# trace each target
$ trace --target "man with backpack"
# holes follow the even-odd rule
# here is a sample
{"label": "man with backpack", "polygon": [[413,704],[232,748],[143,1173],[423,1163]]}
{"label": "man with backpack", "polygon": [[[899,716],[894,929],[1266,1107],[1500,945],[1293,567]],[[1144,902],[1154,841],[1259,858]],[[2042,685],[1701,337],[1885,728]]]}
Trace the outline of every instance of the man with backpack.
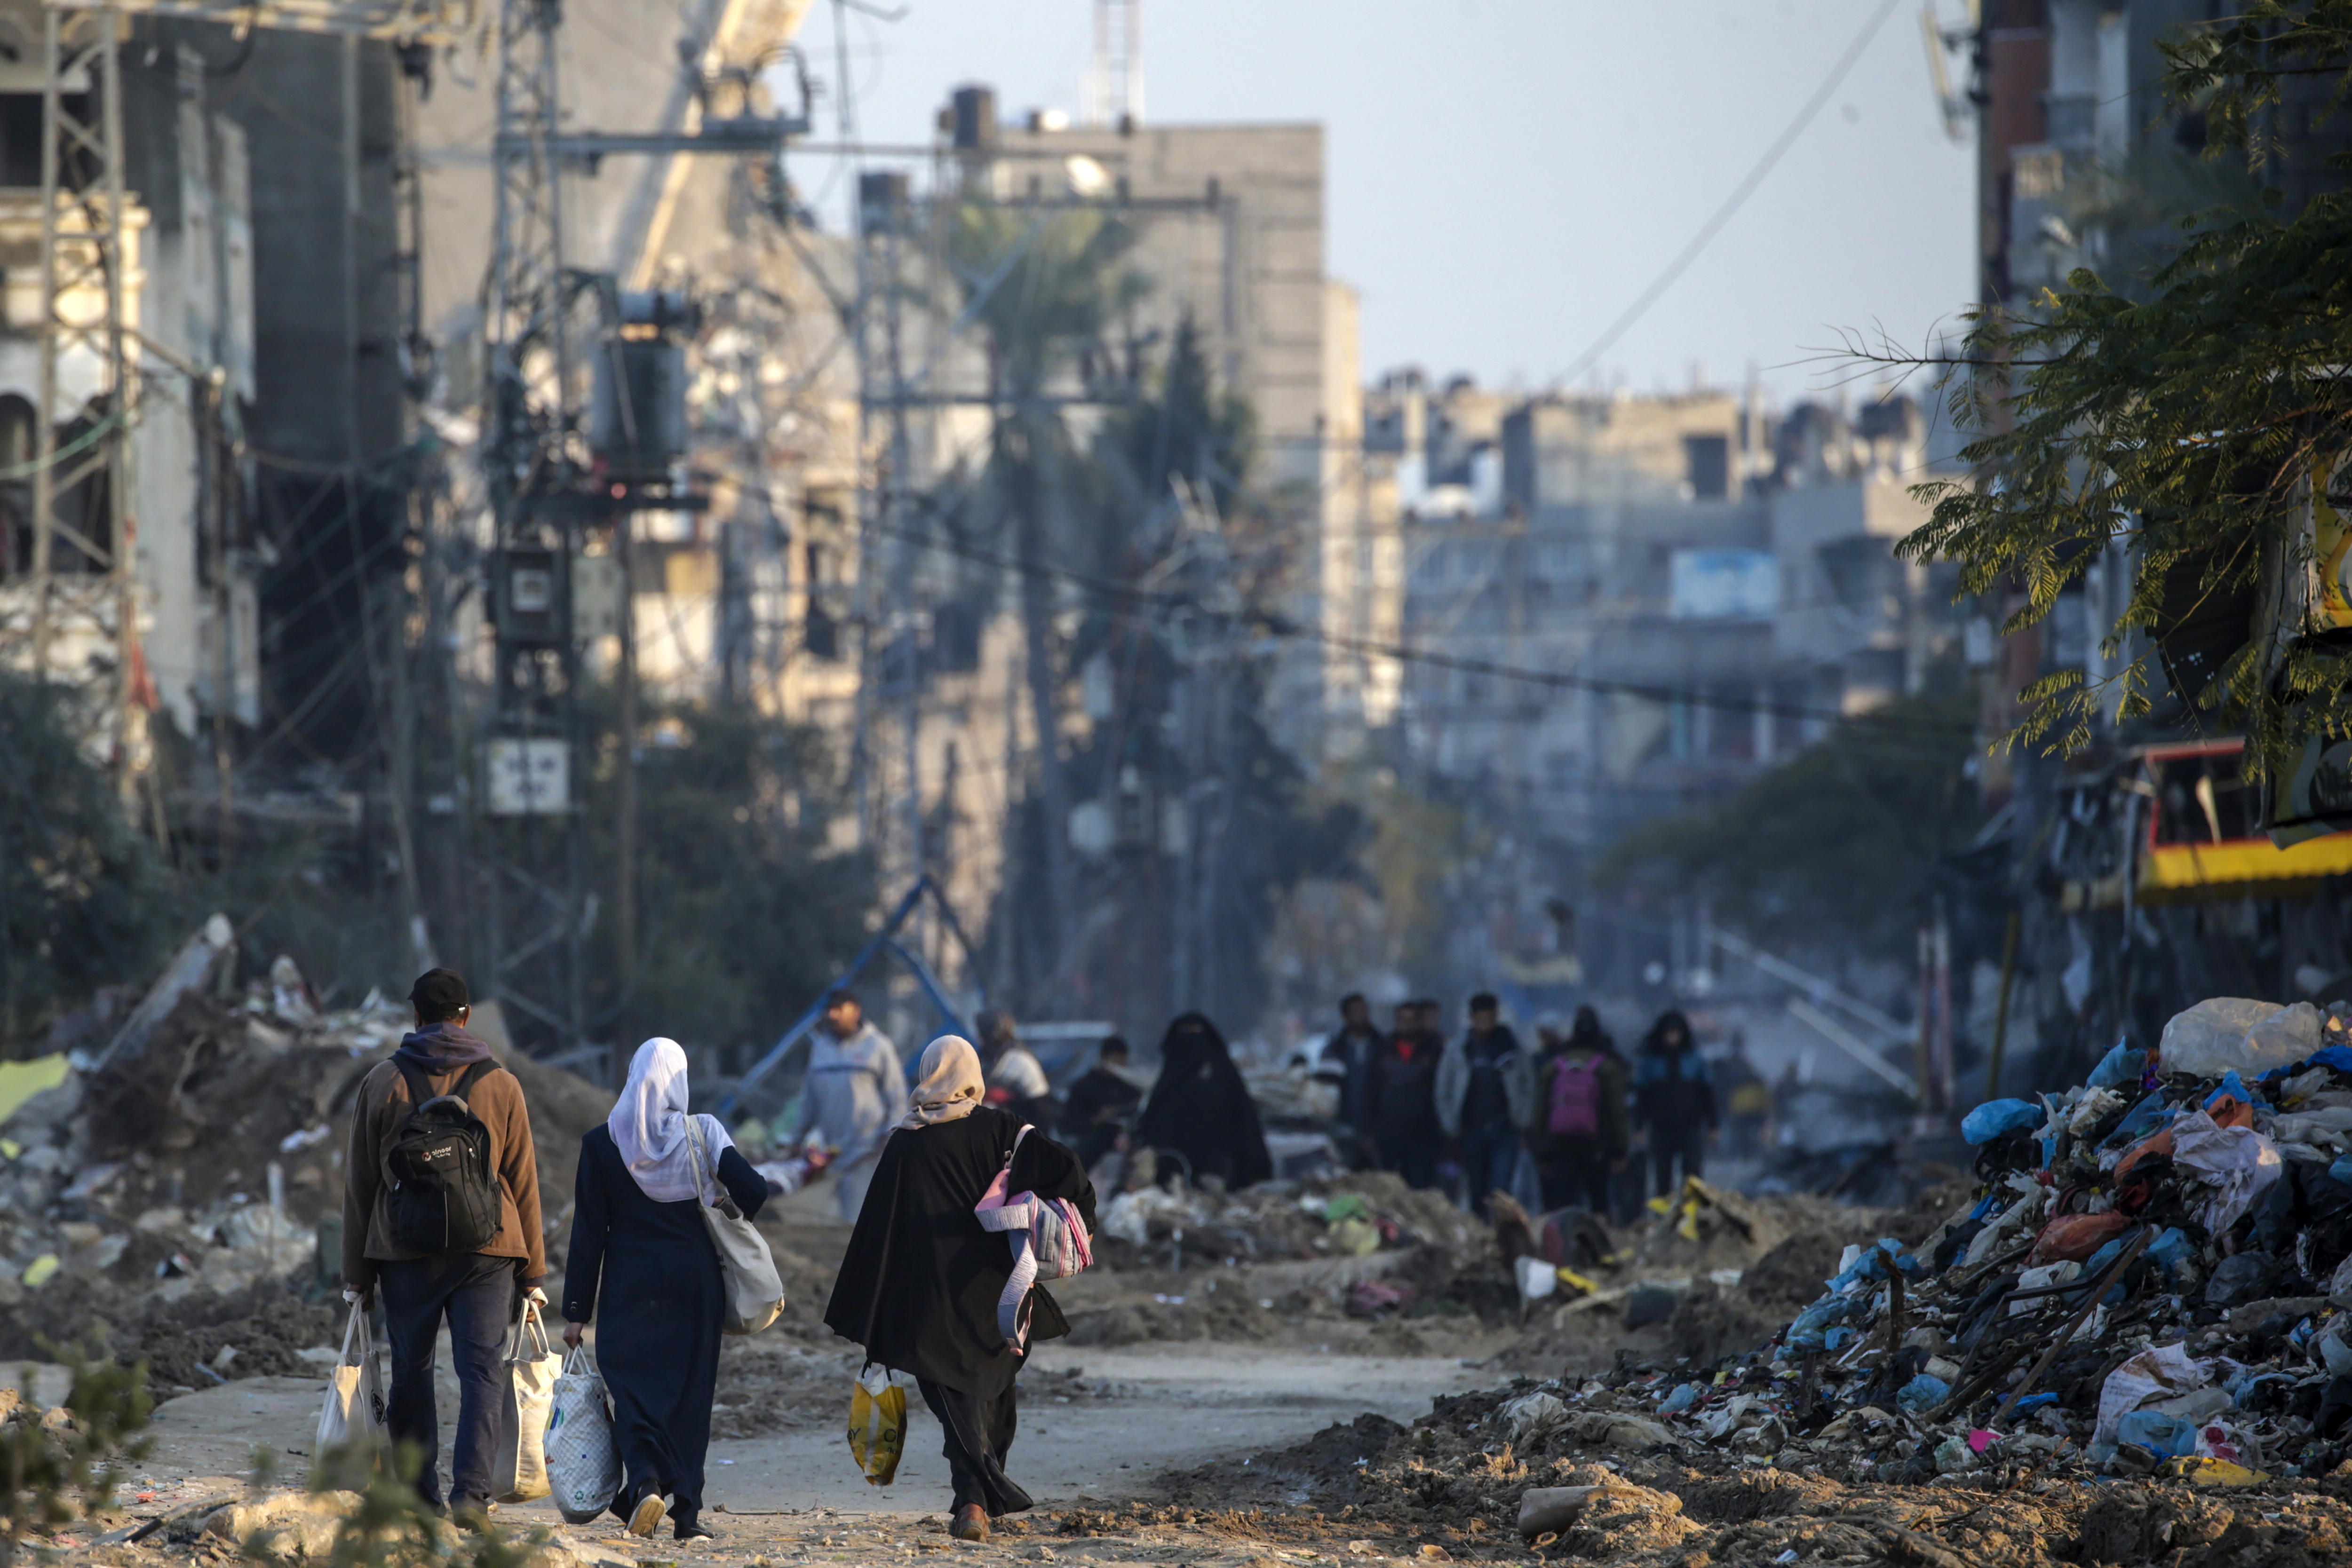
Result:
{"label": "man with backpack", "polygon": [[544,1254],[534,1145],[521,1085],[467,1030],[471,1001],[462,977],[437,967],[418,977],[409,996],[417,1024],[392,1057],[369,1071],[357,1091],[345,1169],[342,1269],[346,1300],[363,1303],[379,1291],[392,1356],[385,1427],[391,1440],[420,1449],[417,1491],[429,1506],[442,1506],[434,1374],[436,1337],[446,1322],[460,1389],[460,1410],[451,1456],[449,1512],[477,1518],[489,1510],[502,1402],[502,1360],[509,1331],[526,1294],[543,1302]]}
{"label": "man with backpack", "polygon": [[1604,1219],[1612,1216],[1612,1175],[1624,1166],[1630,1142],[1629,1069],[1591,1006],[1580,1006],[1568,1039],[1547,1041],[1554,1046],[1538,1068],[1540,1112],[1535,1139],[1544,1208],[1548,1211],[1580,1204]]}

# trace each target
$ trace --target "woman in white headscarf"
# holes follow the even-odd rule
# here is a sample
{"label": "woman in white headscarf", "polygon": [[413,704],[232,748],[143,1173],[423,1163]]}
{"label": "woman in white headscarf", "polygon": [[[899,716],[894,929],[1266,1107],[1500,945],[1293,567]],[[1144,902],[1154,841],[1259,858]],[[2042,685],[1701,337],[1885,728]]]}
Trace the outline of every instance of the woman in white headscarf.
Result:
{"label": "woman in white headscarf", "polygon": [[689,1115],[686,1056],[675,1040],[656,1037],[637,1048],[626,1082],[606,1122],[582,1139],[563,1300],[566,1343],[577,1346],[589,1322],[596,1322],[598,1365],[612,1398],[625,1483],[611,1507],[636,1535],[648,1536],[668,1512],[680,1541],[711,1536],[699,1517],[725,1296],[717,1253],[696,1205],[717,1201],[722,1187],[748,1217],[767,1198],[767,1185],[735,1149],[724,1125],[709,1115]]}
{"label": "woman in white headscarf", "polygon": [[[982,1229],[972,1210],[1009,1160],[1007,1190],[1072,1200],[1091,1232],[1095,1228],[1093,1188],[1073,1153],[1037,1132],[1017,1140],[1023,1123],[984,1102],[987,1088],[979,1056],[964,1038],[942,1035],[922,1053],[908,1113],[883,1146],[829,1301],[824,1321],[838,1333],[865,1346],[869,1360],[916,1377],[919,1392],[940,1423],[954,1490],[950,1531],[957,1539],[986,1540],[990,1519],[1029,1509],[1032,1500],[1005,1474],[1004,1462],[1018,1425],[1013,1380],[1024,1355],[1000,1333],[997,1309],[1013,1262],[1006,1236]],[[1068,1324],[1041,1286],[1029,1297],[1031,1341],[1066,1334]]]}

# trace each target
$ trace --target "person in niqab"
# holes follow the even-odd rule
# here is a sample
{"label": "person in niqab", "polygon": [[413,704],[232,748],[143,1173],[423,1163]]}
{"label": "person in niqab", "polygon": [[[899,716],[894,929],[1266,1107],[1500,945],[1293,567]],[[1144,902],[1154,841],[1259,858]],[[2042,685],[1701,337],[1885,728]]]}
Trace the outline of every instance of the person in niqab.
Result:
{"label": "person in niqab", "polygon": [[1272,1165],[1255,1103],[1221,1034],[1205,1016],[1191,1011],[1173,1019],[1160,1044],[1161,1070],[1129,1137],[1134,1145],[1180,1154],[1196,1185],[1213,1176],[1232,1191],[1272,1176]]}
{"label": "person in niqab", "polygon": [[[950,1531],[959,1540],[986,1540],[989,1520],[1030,1509],[1032,1500],[1003,1468],[1018,1429],[1014,1379],[1024,1356],[999,1333],[997,1305],[1012,1271],[1013,1255],[1008,1237],[983,1229],[972,1211],[1000,1171],[1007,1173],[1007,1191],[1072,1201],[1090,1233],[1096,1229],[1093,1186],[1072,1152],[1006,1113],[985,1103],[987,1085],[978,1053],[960,1036],[940,1036],[924,1049],[907,1114],[884,1144],[824,1317],[834,1332],[864,1346],[869,1361],[915,1377],[919,1394],[940,1423],[954,1490]],[[1034,1286],[1029,1300],[1031,1342],[1067,1334],[1067,1322],[1045,1289]]]}
{"label": "person in niqab", "polygon": [[658,1037],[643,1042],[633,1058],[625,1084],[605,1123],[582,1138],[562,1305],[567,1345],[578,1346],[590,1322],[596,1322],[598,1366],[612,1399],[615,1437],[625,1479],[611,1508],[636,1535],[648,1536],[667,1511],[681,1542],[713,1535],[699,1517],[726,1296],[717,1251],[698,1207],[726,1192],[746,1217],[754,1216],[768,1196],[767,1184],[735,1148],[725,1126],[710,1115],[688,1115],[688,1059],[675,1040]]}

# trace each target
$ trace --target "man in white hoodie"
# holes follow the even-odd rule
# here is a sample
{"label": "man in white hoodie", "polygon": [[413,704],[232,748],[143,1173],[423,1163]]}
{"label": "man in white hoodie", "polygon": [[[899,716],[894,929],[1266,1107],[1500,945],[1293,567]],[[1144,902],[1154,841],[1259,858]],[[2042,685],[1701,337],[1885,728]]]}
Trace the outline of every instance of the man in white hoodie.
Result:
{"label": "man in white hoodie", "polygon": [[837,1194],[842,1218],[856,1222],[884,1139],[908,1111],[908,1089],[894,1043],[866,1019],[855,993],[837,988],[827,996],[824,1021],[813,1034],[809,1064],[801,1092],[792,1144],[803,1146],[814,1132],[818,1141],[835,1151],[832,1168],[839,1173]]}

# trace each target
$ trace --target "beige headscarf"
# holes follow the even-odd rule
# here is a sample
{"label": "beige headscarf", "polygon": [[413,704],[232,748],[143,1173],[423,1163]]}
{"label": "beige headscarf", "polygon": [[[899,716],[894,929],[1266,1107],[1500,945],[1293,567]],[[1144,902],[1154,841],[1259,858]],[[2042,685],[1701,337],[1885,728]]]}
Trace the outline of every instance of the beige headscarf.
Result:
{"label": "beige headscarf", "polygon": [[984,1076],[978,1055],[970,1042],[958,1035],[941,1035],[928,1044],[919,1058],[918,1080],[912,1087],[908,1113],[898,1125],[910,1130],[967,1117],[982,1103],[985,1089]]}

